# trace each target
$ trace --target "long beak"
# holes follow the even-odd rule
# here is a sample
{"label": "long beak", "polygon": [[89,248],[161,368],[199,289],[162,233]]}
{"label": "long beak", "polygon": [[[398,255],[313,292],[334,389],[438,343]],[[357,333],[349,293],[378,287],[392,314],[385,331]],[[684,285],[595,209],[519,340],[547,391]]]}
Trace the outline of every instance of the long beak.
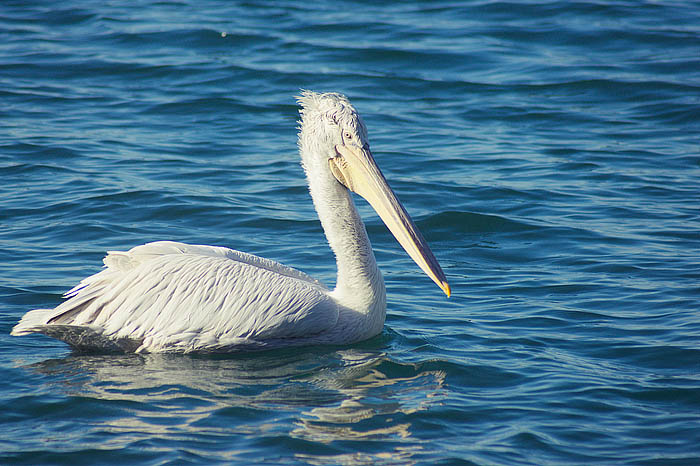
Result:
{"label": "long beak", "polygon": [[370,150],[354,145],[336,145],[337,156],[329,160],[330,168],[336,179],[352,191],[358,194],[368,201],[404,249],[417,264],[445,293],[449,298],[451,291],[445,276],[435,257],[418,229],[388,184],[385,178],[376,164]]}

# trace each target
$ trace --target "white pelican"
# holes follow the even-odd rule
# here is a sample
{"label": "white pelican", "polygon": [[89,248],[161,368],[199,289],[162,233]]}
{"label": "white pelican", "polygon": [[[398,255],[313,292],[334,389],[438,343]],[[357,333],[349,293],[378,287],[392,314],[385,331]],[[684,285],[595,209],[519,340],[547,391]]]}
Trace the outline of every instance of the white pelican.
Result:
{"label": "white pelican", "polygon": [[273,261],[227,248],[162,241],[138,246],[126,252],[111,251],[104,259],[105,269],[83,280],[64,295],[65,301],[55,308],[30,310],[13,329],[12,336],[40,333],[59,339],[82,351],[165,352],[223,352],[315,344],[348,344],[370,338],[381,332],[385,320],[386,304],[385,285],[377,264],[363,223],[354,205],[350,190],[367,200],[410,256],[431,279],[449,296],[450,288],[438,263],[419,231],[388,185],[370,153],[366,127],[347,98],[339,94],[304,91],[298,98],[301,118],[298,144],[311,195],[329,244],[335,254],[338,269],[336,287],[332,291],[306,274]]}

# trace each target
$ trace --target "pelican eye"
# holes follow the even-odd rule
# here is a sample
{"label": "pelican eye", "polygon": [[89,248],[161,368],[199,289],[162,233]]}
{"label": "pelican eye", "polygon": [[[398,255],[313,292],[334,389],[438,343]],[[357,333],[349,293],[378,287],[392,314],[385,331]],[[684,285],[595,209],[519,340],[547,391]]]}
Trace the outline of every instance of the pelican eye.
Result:
{"label": "pelican eye", "polygon": [[344,131],[343,134],[344,143],[346,141],[350,141],[354,138],[353,137],[352,133],[348,131]]}

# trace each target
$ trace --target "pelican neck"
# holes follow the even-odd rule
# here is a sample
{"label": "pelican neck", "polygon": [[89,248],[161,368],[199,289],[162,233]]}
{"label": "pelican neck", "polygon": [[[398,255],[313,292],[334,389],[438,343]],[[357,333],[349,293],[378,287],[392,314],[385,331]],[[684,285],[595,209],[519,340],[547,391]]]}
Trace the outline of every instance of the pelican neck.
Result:
{"label": "pelican neck", "polygon": [[309,186],[312,199],[328,242],[335,255],[337,267],[337,278],[334,293],[341,303],[361,312],[368,312],[385,307],[385,287],[366,230],[355,205],[350,191],[339,183],[327,169],[319,176],[309,177]]}

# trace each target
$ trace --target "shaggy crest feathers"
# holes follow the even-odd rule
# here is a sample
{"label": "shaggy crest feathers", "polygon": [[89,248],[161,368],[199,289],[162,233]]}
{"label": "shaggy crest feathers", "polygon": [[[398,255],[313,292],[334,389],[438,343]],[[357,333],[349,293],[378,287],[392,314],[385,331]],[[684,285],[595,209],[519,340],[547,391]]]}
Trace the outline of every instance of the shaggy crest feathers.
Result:
{"label": "shaggy crest feathers", "polygon": [[319,93],[308,90],[302,90],[301,95],[296,97],[297,103],[302,107],[299,111],[301,118],[299,129],[301,131],[305,125],[317,126],[322,121],[313,121],[325,119],[342,128],[348,128],[355,131],[358,131],[363,139],[367,139],[367,130],[361,118],[354,107],[344,95],[332,92],[324,93]]}

